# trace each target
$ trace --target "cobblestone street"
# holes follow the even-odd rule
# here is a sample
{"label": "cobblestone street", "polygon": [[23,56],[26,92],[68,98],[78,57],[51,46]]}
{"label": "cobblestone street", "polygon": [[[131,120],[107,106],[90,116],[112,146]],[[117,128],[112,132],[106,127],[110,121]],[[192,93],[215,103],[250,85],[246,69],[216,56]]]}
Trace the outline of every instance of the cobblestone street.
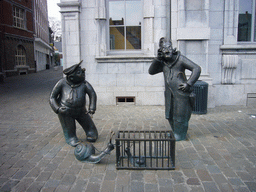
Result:
{"label": "cobblestone street", "polygon": [[[131,191],[138,192],[169,192],[204,191],[208,192],[221,191],[238,191],[243,192],[256,191],[256,108],[240,106],[223,106],[208,110],[207,115],[192,115],[190,122],[187,141],[176,142],[176,170],[116,170],[116,160],[115,149],[98,164],[92,164],[80,162],[74,157],[74,148],[66,144],[58,117],[52,110],[48,101],[50,93],[54,85],[62,76],[62,68],[57,70],[52,69],[24,76],[8,77],[0,87],[0,191],[15,191],[19,192],[28,191],[32,192],[43,191],[52,191],[63,192],[67,191],[78,192],[123,192]],[[93,146],[102,151],[108,143],[111,131],[126,130],[165,130],[169,128],[164,115],[164,106],[147,106],[119,105],[117,106],[99,106],[93,118],[99,133],[99,138]],[[77,124],[78,138],[85,142],[86,136],[81,127]]]}

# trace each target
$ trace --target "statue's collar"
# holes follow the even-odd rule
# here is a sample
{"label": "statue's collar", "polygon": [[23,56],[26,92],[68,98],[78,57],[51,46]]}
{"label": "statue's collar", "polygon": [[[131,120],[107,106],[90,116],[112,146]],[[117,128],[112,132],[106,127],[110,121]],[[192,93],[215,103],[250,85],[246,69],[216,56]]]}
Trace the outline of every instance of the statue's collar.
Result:
{"label": "statue's collar", "polygon": [[85,82],[83,80],[82,82],[78,84],[74,84],[70,82],[67,80],[66,79],[66,83],[70,86],[72,87],[70,88],[74,88],[78,87],[83,83]]}
{"label": "statue's collar", "polygon": [[174,54],[176,57],[174,61],[170,62],[164,62],[164,63],[167,67],[172,68],[177,62],[180,56],[180,51],[176,51]]}

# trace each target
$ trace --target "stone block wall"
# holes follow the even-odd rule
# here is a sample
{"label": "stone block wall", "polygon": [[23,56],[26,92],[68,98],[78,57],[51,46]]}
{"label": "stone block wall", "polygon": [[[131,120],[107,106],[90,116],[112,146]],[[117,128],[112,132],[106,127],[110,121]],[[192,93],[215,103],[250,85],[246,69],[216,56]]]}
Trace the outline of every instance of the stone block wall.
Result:
{"label": "stone block wall", "polygon": [[134,97],[136,105],[164,105],[164,94],[163,96],[164,85],[163,74],[160,74],[152,76],[148,74],[148,69],[152,61],[142,62],[144,61],[133,63],[122,61],[109,63],[100,61],[96,65],[96,69],[95,73],[86,75],[86,79],[93,85],[98,96],[98,103],[108,105],[116,105],[116,97]]}

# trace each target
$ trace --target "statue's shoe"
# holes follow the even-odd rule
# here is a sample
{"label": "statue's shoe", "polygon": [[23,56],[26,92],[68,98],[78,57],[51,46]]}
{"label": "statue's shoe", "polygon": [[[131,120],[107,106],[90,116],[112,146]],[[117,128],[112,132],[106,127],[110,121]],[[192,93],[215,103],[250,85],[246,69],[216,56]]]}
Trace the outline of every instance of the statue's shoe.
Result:
{"label": "statue's shoe", "polygon": [[87,141],[91,142],[95,142],[98,138],[98,132],[97,131],[95,132],[88,132],[87,135]]}
{"label": "statue's shoe", "polygon": [[174,133],[175,140],[177,141],[181,141],[186,140],[186,134],[180,134]]}
{"label": "statue's shoe", "polygon": [[72,147],[76,147],[80,142],[78,138],[77,137],[74,137],[70,138],[67,142],[67,144],[71,145]]}

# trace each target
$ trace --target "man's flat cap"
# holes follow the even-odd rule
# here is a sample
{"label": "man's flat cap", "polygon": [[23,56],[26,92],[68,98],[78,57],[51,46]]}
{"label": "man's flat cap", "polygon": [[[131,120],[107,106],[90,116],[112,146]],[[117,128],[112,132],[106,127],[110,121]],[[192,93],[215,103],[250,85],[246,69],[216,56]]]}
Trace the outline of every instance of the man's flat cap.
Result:
{"label": "man's flat cap", "polygon": [[69,75],[73,73],[81,64],[83,61],[84,60],[81,61],[77,64],[70,66],[72,67],[66,68],[64,71],[63,69],[63,73],[66,75]]}

